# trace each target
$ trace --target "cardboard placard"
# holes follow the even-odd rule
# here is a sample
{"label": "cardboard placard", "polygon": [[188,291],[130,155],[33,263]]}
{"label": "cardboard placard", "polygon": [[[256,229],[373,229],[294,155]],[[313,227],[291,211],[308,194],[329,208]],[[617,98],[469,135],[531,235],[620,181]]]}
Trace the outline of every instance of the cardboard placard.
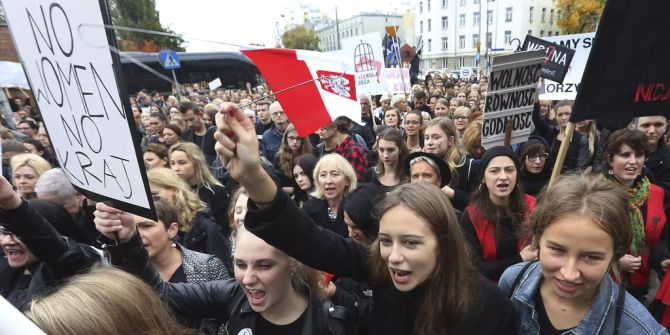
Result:
{"label": "cardboard placard", "polygon": [[389,92],[394,94],[407,93],[411,93],[411,85],[410,80],[409,69],[405,68],[385,68],[388,87]]}
{"label": "cardboard placard", "polygon": [[127,95],[122,84],[119,57],[110,51],[108,45],[116,45],[112,31],[102,27],[111,23],[105,1],[24,0],[20,1],[7,1],[3,3],[12,36],[40,110],[57,158],[61,167],[74,187],[87,197],[97,201],[110,201],[114,207],[150,218],[155,218],[154,210],[140,148],[135,139],[134,123]]}
{"label": "cardboard placard", "polygon": [[344,39],[342,40],[343,52],[342,54],[352,60],[356,71],[356,83],[359,94],[382,94],[387,91],[387,81],[385,73],[384,57],[381,44],[381,38],[379,32],[376,32]]}
{"label": "cardboard placard", "polygon": [[540,93],[540,99],[545,100],[574,100],[578,92],[586,64],[588,58],[595,38],[595,33],[583,33],[581,34],[565,35],[549,37],[544,37],[544,40],[575,50],[575,53],[570,66],[562,83],[557,82],[545,79],[543,89]]}
{"label": "cardboard placard", "polygon": [[503,145],[505,136],[505,124],[509,118],[512,122],[512,133],[511,144],[525,142],[533,129],[532,116],[533,106],[536,101],[536,94],[537,86],[545,56],[545,50],[537,50],[517,53],[495,57],[493,61],[492,71],[489,75],[482,132],[482,146],[487,149],[496,146]]}
{"label": "cardboard placard", "polygon": [[575,53],[573,49],[529,35],[527,35],[522,46],[522,50],[526,51],[539,50],[546,50],[546,57],[542,69],[542,77],[562,84],[566,76]]}
{"label": "cardboard placard", "polygon": [[624,124],[634,118],[642,116],[659,115],[670,116],[670,62],[666,59],[670,38],[667,32],[670,25],[667,15],[670,11],[670,2],[663,0],[641,0],[635,1],[611,0],[606,3],[576,99],[570,121],[575,122],[590,119],[598,119],[610,124]]}

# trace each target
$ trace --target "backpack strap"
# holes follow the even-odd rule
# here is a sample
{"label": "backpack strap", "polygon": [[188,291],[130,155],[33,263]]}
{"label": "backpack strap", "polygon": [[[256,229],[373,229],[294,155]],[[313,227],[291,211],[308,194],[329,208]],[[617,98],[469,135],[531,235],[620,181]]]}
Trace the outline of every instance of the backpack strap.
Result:
{"label": "backpack strap", "polygon": [[521,271],[517,276],[514,281],[509,294],[509,298],[512,298],[512,296],[514,292],[520,283],[520,282],[524,275],[527,271],[530,266],[536,262],[537,261],[532,261],[534,262],[529,262],[525,265],[524,266]]}
{"label": "backpack strap", "polygon": [[623,285],[619,283],[619,291],[615,307],[615,318],[614,331],[613,335],[618,335],[620,323],[624,307],[625,301],[625,295],[626,291]]}

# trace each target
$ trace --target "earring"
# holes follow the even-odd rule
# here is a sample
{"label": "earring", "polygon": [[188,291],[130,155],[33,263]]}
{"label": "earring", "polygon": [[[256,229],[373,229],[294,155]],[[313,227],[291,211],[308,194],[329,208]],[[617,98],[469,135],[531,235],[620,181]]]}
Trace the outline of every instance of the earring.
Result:
{"label": "earring", "polygon": [[607,171],[609,175],[613,175],[613,171],[614,170],[610,169]]}

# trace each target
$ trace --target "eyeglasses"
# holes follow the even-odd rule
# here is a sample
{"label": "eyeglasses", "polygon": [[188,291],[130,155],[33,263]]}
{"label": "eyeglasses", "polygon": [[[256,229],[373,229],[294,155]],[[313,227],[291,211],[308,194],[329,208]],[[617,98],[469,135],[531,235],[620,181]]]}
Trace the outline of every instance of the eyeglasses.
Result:
{"label": "eyeglasses", "polygon": [[529,162],[544,161],[548,158],[549,154],[548,153],[544,153],[542,154],[538,154],[533,156],[529,155],[526,155],[526,160]]}
{"label": "eyeglasses", "polygon": [[420,122],[417,120],[407,120],[406,119],[405,124],[410,125],[418,125]]}
{"label": "eyeglasses", "polygon": [[456,120],[464,120],[469,119],[465,116],[453,116],[453,119]]}
{"label": "eyeglasses", "polygon": [[287,139],[289,141],[302,141],[303,138],[302,137],[288,136]]}

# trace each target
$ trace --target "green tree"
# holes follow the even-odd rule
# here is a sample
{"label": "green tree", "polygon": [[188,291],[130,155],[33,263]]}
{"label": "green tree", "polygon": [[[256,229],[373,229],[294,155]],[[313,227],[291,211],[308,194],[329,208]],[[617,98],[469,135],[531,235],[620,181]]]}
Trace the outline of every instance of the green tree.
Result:
{"label": "green tree", "polygon": [[[160,16],[156,8],[154,0],[109,0],[110,8],[112,15],[112,20],[115,25],[123,26],[133,28],[144,29],[169,33],[175,33],[170,29],[163,26],[160,22]],[[182,38],[116,30],[115,32],[119,49],[126,51],[156,52],[166,48],[172,49],[176,51],[184,51],[183,45],[184,41]]]}
{"label": "green tree", "polygon": [[591,32],[595,31],[595,27],[601,16],[605,5],[605,0],[554,0],[556,8],[561,14],[557,19],[557,24],[561,29],[564,34],[574,34],[578,33]]}
{"label": "green tree", "polygon": [[310,50],[318,51],[319,38],[313,29],[308,29],[303,25],[299,25],[283,33],[282,38],[282,43],[285,48],[297,49]]}

